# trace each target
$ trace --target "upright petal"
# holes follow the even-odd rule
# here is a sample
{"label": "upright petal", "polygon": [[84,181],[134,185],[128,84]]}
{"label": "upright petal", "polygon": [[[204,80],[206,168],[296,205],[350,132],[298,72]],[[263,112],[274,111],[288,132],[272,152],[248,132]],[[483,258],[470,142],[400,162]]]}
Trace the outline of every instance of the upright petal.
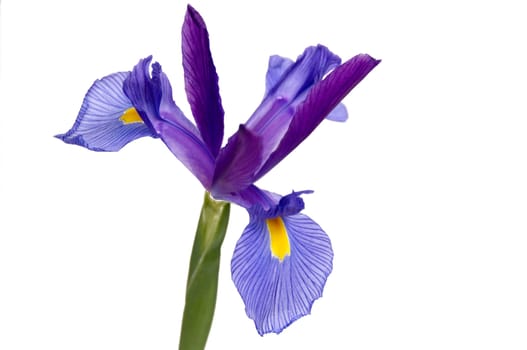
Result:
{"label": "upright petal", "polygon": [[334,54],[322,45],[317,45],[319,46],[306,48],[302,55],[292,64],[290,60],[277,56],[270,56],[268,72],[266,76],[266,87],[267,93],[262,103],[245,124],[248,128],[260,134],[264,132],[273,122],[278,115],[279,110],[268,108],[276,104],[272,101],[279,100],[284,102],[279,105],[284,107],[288,106],[305,92],[314,84],[320,80],[328,71],[337,66],[340,62],[340,58]]}
{"label": "upright petal", "polygon": [[287,130],[297,107],[305,98],[311,87],[321,79],[330,70],[340,63],[340,58],[323,46],[319,45],[315,47],[308,47],[300,57],[292,64],[290,60],[277,56],[270,56],[268,72],[266,78],[267,94],[261,104],[245,124],[248,129],[262,137],[264,148],[261,156],[266,160],[279,144]]}
{"label": "upright petal", "polygon": [[185,81],[185,87],[188,100],[192,110],[195,121],[203,139],[213,156],[217,156],[223,140],[224,118],[224,113],[219,92],[218,83],[218,78],[209,47],[209,39],[207,29],[205,23],[200,15],[192,6],[188,5],[188,7],[182,31],[182,40],[183,62]]}
{"label": "upright petal", "polygon": [[313,302],[321,296],[326,280],[332,269],[333,252],[329,238],[317,223],[303,214],[295,214],[290,216],[267,218],[253,215],[236,246],[231,264],[232,278],[245,304],[247,315],[253,320],[260,335],[271,332],[278,333],[299,318],[310,313]]}
{"label": "upright petal", "polygon": [[265,174],[300,144],[324,119],[339,103],[380,61],[375,59],[365,54],[361,54],[354,57],[332,71],[326,78],[319,82],[309,91],[307,96],[303,102],[299,105],[295,112],[287,131],[281,140],[279,145],[259,171],[255,180],[256,180]]}
{"label": "upright petal", "polygon": [[300,55],[294,64],[290,66],[284,73],[282,77],[269,92],[269,95],[277,95],[291,100],[300,95],[321,79],[326,73],[340,64],[341,60],[338,56],[334,54],[326,47],[322,45],[309,47]]}
{"label": "upright petal", "polygon": [[274,55],[269,58],[268,69],[266,75],[266,88],[265,95],[267,95],[276,85],[283,77],[287,71],[294,63],[294,61],[288,58],[277,55]]}
{"label": "upright petal", "polygon": [[[283,77],[289,67],[295,63],[287,58],[276,55],[274,55],[269,58],[268,70],[266,74],[266,89],[265,96],[270,92]],[[333,121],[342,122],[346,121],[348,117],[347,111],[345,106],[341,103],[333,110],[329,113],[326,119]]]}
{"label": "upright petal", "polygon": [[95,81],[86,94],[74,125],[67,133],[55,136],[67,143],[80,145],[94,151],[117,151],[130,142],[138,138],[146,136],[157,137],[154,130],[144,123],[123,91],[123,83],[130,72],[118,72]]}
{"label": "upright petal", "polygon": [[140,61],[134,68],[131,75],[124,81],[124,90],[141,116],[142,119],[151,124],[153,128],[172,152],[200,181],[206,189],[210,189],[214,167],[214,159],[201,138],[198,130],[184,115],[172,99],[172,90],[167,77],[161,70],[161,65],[154,63],[151,77],[149,71],[151,56]]}

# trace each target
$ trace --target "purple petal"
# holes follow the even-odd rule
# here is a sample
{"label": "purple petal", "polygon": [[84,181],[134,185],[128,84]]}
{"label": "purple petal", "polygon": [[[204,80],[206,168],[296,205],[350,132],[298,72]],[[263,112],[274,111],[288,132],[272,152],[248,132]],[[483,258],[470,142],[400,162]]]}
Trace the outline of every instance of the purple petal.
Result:
{"label": "purple petal", "polygon": [[325,117],[325,119],[337,122],[344,122],[348,119],[348,115],[347,110],[344,104],[340,103]]}
{"label": "purple petal", "polygon": [[153,64],[152,77],[150,77],[149,69],[151,56],[140,61],[134,68],[133,73],[124,81],[124,90],[141,116],[144,121],[149,123],[173,153],[200,181],[206,189],[210,189],[214,167],[214,159],[201,138],[197,129],[184,115],[172,99],[172,91],[167,76],[161,71],[161,67],[158,63]]}
{"label": "purple petal", "polygon": [[218,78],[209,47],[209,41],[208,34],[205,23],[200,15],[195,9],[188,5],[188,7],[182,31],[182,40],[183,62],[185,81],[185,87],[188,100],[192,110],[195,121],[203,139],[213,156],[217,156],[223,140],[224,118],[224,113],[219,92],[218,83]]}
{"label": "purple petal", "polygon": [[[283,57],[276,55],[270,57],[268,66],[268,70],[266,76],[266,96],[270,90],[274,88],[276,85],[282,78],[289,67],[295,63],[291,59]],[[346,108],[343,104],[340,104],[325,118],[332,121],[343,122],[347,120],[348,116]]]}
{"label": "purple petal", "polygon": [[321,296],[326,280],[332,269],[333,252],[329,238],[318,224],[302,213],[281,218],[286,230],[289,243],[289,252],[282,260],[273,253],[271,246],[270,232],[265,218],[252,215],[249,223],[236,245],[231,264],[232,278],[245,304],[247,316],[254,320],[256,328],[260,335],[271,332],[279,333],[294,321],[301,317],[310,313],[313,302]]}
{"label": "purple petal", "polygon": [[264,142],[264,147],[262,155],[265,160],[278,146],[285,133],[288,129],[296,108],[305,98],[309,90],[330,70],[340,63],[340,58],[323,46],[319,45],[315,47],[308,47],[293,65],[289,60],[275,55],[270,58],[267,79],[268,92],[261,104],[246,123],[247,128],[256,134],[261,136]]}
{"label": "purple petal", "polygon": [[315,83],[319,81],[326,73],[340,64],[341,60],[338,56],[332,53],[329,49],[322,45],[314,47],[309,47],[298,57],[297,61],[286,70],[279,81],[276,84],[272,90],[271,88],[268,95],[277,95],[292,100],[307,90]]}
{"label": "purple petal", "polygon": [[214,198],[231,202],[236,204],[247,209],[258,207],[265,211],[270,209],[276,205],[280,197],[280,196],[261,189],[254,185],[251,185],[246,188],[240,191],[236,192],[226,193],[222,193],[218,196],[214,196]]}
{"label": "purple petal", "polygon": [[271,210],[267,210],[266,215],[271,217],[282,216],[289,216],[297,214],[303,210],[305,206],[303,200],[300,196],[304,194],[310,194],[314,192],[311,190],[303,190],[305,191],[292,192],[291,194],[281,197],[276,206]]}
{"label": "purple petal", "polygon": [[380,62],[366,54],[362,54],[354,57],[332,71],[326,78],[315,85],[308,94],[306,98],[297,108],[287,131],[281,141],[278,147],[271,155],[264,166],[259,171],[255,180],[261,177],[277,164],[301,143],[357,84]]}
{"label": "purple petal", "polygon": [[294,61],[288,58],[283,57],[276,55],[274,55],[269,58],[268,69],[266,76],[266,96],[270,90],[274,88],[276,85],[282,78],[287,71],[294,63]]}
{"label": "purple petal", "polygon": [[285,108],[304,93],[310,89],[312,85],[319,81],[328,71],[336,66],[340,63],[340,58],[329,51],[326,47],[320,45],[316,47],[308,47],[295,63],[291,64],[287,59],[277,56],[272,56],[269,61],[268,76],[267,86],[272,85],[262,103],[248,120],[246,126],[253,131],[259,134],[263,133],[278,115],[279,109],[269,109],[269,106],[275,105],[275,100],[281,101],[280,106]]}
{"label": "purple petal", "polygon": [[212,196],[220,198],[228,194],[238,192],[246,188],[252,184],[255,172],[259,169],[262,163],[261,152],[262,148],[262,144],[260,139],[241,125],[237,133],[232,136],[225,147],[221,150],[217,159],[212,190]]}
{"label": "purple petal", "polygon": [[86,95],[73,127],[65,134],[55,136],[67,143],[80,145],[94,151],[117,151],[133,140],[146,136],[157,137],[154,130],[150,128],[138,118],[129,122],[122,116],[136,114],[131,102],[123,91],[123,82],[130,72],[119,72],[105,77],[93,83]]}

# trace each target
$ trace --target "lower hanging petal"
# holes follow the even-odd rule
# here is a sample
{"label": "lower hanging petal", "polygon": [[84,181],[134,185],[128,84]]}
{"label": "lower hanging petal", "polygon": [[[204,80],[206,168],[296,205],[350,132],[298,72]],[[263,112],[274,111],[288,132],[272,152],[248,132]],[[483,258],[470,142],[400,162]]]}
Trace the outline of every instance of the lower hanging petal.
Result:
{"label": "lower hanging petal", "polygon": [[247,315],[253,320],[260,335],[271,332],[279,333],[294,321],[310,313],[313,302],[321,296],[326,280],[332,269],[333,252],[329,238],[319,225],[303,213],[289,216],[270,218],[252,216],[249,224],[244,231],[236,246],[231,264],[232,278],[245,304]]}
{"label": "lower hanging petal", "polygon": [[107,76],[94,82],[86,95],[74,125],[67,133],[55,136],[67,143],[80,145],[94,151],[118,151],[128,143],[138,138],[146,136],[157,137],[156,133],[150,127],[145,124],[123,91],[123,82],[129,74],[128,72],[119,72]]}

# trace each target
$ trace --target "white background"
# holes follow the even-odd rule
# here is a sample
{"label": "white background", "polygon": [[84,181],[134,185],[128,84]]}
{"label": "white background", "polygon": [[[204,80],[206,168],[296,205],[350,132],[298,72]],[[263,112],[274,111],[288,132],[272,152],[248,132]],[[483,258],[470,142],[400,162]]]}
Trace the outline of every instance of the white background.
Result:
{"label": "white background", "polygon": [[[345,100],[351,117],[346,124],[324,122],[306,142],[258,184],[279,193],[312,188],[316,193],[305,197],[306,211],[330,234],[335,252],[334,267],[322,298],[315,303],[311,315],[296,322],[280,335],[259,336],[244,312],[243,304],[230,278],[230,260],[235,243],[248,220],[245,210],[234,207],[223,251],[217,310],[208,345],[209,349],[527,349],[527,87],[526,20],[521,1],[259,1],[195,1],[194,5],[207,22],[226,115],[227,136],[254,111],[262,96],[268,55],[298,56],[307,45],[323,43],[345,60],[362,51],[384,60]],[[181,1],[1,1],[0,195],[0,349],[177,349],[188,261],[203,192],[201,186],[158,140],[140,139],[117,153],[96,153],[60,142],[51,136],[67,131],[73,123],[85,93],[95,79],[116,71],[130,70],[140,58],[153,54],[170,77],[176,102],[190,116],[183,89],[180,31],[187,3]]]}

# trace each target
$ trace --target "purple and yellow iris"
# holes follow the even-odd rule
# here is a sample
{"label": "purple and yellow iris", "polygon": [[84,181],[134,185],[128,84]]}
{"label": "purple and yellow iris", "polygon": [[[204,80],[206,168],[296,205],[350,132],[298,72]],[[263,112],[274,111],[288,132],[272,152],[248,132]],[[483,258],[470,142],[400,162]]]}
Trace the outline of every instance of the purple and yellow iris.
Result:
{"label": "purple and yellow iris", "polygon": [[140,60],[131,72],[115,73],[96,81],[88,91],[73,127],[67,133],[56,136],[65,142],[82,146],[95,151],[117,151],[131,141],[146,136],[160,138],[172,152],[196,177],[215,199],[233,202],[247,209],[251,219],[235,248],[231,266],[233,280],[245,304],[247,314],[254,322],[259,333],[280,332],[295,320],[309,313],[313,302],[321,296],[326,280],[332,269],[333,252],[329,238],[316,222],[300,212],[304,209],[304,203],[300,196],[311,191],[294,192],[283,197],[261,189],[253,184],[293,151],[324,119],[343,121],[347,118],[346,109],[340,102],[380,61],[365,54],[358,55],[345,62],[322,45],[309,47],[294,61],[278,56],[271,56],[266,77],[266,92],[263,101],[246,123],[242,124],[223,147],[224,112],[218,86],[218,78],[209,48],[209,37],[204,21],[196,10],[189,5],[182,30],[182,44],[185,87],[195,124],[186,118],[173,100],[170,82],[158,63],[151,64],[151,57]]}

